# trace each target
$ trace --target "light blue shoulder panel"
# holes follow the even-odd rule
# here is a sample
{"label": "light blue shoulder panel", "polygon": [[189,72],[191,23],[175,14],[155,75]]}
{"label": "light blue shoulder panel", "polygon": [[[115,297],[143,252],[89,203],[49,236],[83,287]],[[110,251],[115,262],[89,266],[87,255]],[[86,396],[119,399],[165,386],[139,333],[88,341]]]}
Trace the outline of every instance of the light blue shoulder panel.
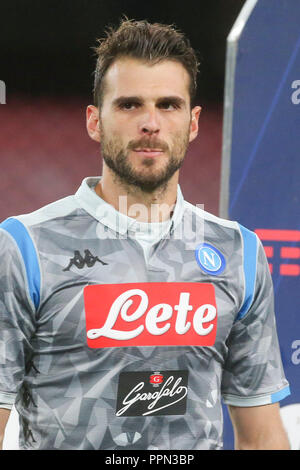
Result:
{"label": "light blue shoulder panel", "polygon": [[41,277],[39,264],[36,250],[31,237],[25,226],[18,220],[14,218],[9,218],[0,224],[0,228],[8,232],[13,237],[17,244],[23,259],[27,276],[30,296],[37,310],[40,302],[40,295]]}
{"label": "light blue shoulder panel", "polygon": [[252,303],[254,295],[256,277],[257,265],[257,237],[255,233],[249,230],[240,224],[239,226],[243,240],[243,265],[245,281],[245,295],[243,304],[237,316],[236,321],[244,317],[248,311]]}

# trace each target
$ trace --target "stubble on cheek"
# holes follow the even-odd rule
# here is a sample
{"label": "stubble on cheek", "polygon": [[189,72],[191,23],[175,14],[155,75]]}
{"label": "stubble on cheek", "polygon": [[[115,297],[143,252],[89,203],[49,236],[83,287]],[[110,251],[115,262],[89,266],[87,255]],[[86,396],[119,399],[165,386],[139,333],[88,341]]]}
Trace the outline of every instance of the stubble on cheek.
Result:
{"label": "stubble on cheek", "polygon": [[102,126],[101,128],[100,135],[100,146],[103,157],[108,156],[106,157],[112,158],[114,159],[117,155],[121,153],[125,153],[125,149],[123,144],[119,136],[117,135],[113,135],[109,138],[108,138],[103,130]]}
{"label": "stubble on cheek", "polygon": [[164,153],[163,157],[156,157],[160,160],[149,158],[145,158],[139,162],[138,166],[133,163],[129,157],[129,153],[135,148],[149,145],[149,138],[145,137],[135,140],[130,141],[125,145],[122,140],[118,135],[113,135],[108,138],[101,126],[101,153],[106,164],[114,173],[117,179],[126,184],[139,187],[145,191],[150,192],[165,184],[182,165],[189,141],[189,135],[188,130],[178,132],[173,136],[171,146],[160,140],[153,141],[153,149],[155,146],[163,148]]}

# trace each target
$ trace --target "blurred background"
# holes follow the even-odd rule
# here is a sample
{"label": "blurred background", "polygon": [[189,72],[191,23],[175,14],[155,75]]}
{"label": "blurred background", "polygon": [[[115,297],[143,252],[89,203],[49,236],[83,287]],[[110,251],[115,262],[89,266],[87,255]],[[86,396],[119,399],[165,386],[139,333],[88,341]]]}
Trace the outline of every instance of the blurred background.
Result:
{"label": "blurred background", "polygon": [[193,0],[165,2],[126,0],[11,0],[1,4],[0,50],[1,54],[0,80],[6,83],[6,104],[0,105],[0,156],[1,162],[0,185],[0,221],[10,216],[30,212],[46,204],[75,192],[85,176],[101,175],[101,159],[98,145],[89,139],[85,127],[85,108],[92,102],[93,73],[95,65],[95,57],[92,49],[96,44],[96,39],[102,37],[107,26],[118,24],[123,14],[132,19],[146,19],[150,21],[174,24],[188,36],[201,62],[197,99],[197,104],[202,105],[199,138],[191,144],[181,173],[180,182],[186,199],[195,204],[204,204],[206,210],[218,215],[222,140],[223,98],[225,70],[226,37],[246,0]]}

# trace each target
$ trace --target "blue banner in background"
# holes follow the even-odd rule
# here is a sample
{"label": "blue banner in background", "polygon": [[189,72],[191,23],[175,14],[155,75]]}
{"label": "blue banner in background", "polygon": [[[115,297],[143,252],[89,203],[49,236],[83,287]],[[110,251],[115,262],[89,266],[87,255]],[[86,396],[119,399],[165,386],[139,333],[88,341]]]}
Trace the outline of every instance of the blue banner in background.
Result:
{"label": "blue banner in background", "polygon": [[[280,403],[283,420],[293,449],[300,449],[300,4],[299,0],[248,0],[228,37],[227,52],[222,168],[220,215],[238,222],[257,233],[264,246],[273,278],[278,335],[285,372],[291,388],[291,395]],[[224,408],[224,449],[233,449],[233,434],[227,410]]]}

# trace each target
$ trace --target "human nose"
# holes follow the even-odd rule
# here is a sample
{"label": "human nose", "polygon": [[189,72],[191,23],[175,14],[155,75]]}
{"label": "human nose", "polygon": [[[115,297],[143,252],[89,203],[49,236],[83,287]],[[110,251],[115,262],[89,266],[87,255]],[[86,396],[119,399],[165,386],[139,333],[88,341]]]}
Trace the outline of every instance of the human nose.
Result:
{"label": "human nose", "polygon": [[145,135],[149,135],[158,134],[160,130],[159,117],[158,119],[157,111],[156,109],[151,107],[146,110],[142,117],[139,125],[140,129],[140,132]]}

